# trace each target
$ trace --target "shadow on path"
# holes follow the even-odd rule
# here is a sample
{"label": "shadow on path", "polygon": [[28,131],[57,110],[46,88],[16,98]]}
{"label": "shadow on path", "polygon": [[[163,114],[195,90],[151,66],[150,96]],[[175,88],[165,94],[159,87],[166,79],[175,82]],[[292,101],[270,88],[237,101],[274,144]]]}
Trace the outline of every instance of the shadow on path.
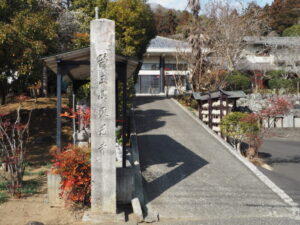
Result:
{"label": "shadow on path", "polygon": [[146,204],[162,194],[162,193],[203,167],[208,164],[208,162],[168,136],[166,135],[142,135],[138,137],[138,143],[143,146],[140,153],[145,192],[146,196]]}
{"label": "shadow on path", "polygon": [[166,98],[165,96],[136,96],[134,100],[134,103],[135,107],[140,106],[151,103],[155,102],[159,100],[162,100]]}
{"label": "shadow on path", "polygon": [[167,116],[171,116],[175,115],[163,110],[154,109],[152,110],[145,110],[147,111],[137,110],[135,112],[135,116],[137,119],[137,121],[143,121],[143,122],[138,124],[137,129],[137,133],[143,133],[148,131],[157,129],[161,127],[165,126],[166,122],[161,120],[159,120],[163,117]]}

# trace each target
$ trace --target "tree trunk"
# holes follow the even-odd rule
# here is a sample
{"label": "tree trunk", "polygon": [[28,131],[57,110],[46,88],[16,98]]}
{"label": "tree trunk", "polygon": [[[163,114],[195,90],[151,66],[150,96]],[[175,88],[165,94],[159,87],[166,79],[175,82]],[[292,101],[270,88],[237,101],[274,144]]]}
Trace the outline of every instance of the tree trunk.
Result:
{"label": "tree trunk", "polygon": [[237,144],[237,150],[242,156],[241,148],[241,144],[240,140]]}
{"label": "tree trunk", "polygon": [[1,94],[1,100],[0,105],[4,105],[6,102],[6,93],[4,89],[2,89],[1,92],[0,96]]}
{"label": "tree trunk", "polygon": [[47,68],[44,64],[43,68],[42,81],[42,88],[44,97],[48,97],[48,77],[47,72]]}
{"label": "tree trunk", "polygon": [[0,105],[6,104],[6,97],[8,88],[6,87],[8,87],[7,80],[5,79],[0,79],[0,102],[1,100]]}

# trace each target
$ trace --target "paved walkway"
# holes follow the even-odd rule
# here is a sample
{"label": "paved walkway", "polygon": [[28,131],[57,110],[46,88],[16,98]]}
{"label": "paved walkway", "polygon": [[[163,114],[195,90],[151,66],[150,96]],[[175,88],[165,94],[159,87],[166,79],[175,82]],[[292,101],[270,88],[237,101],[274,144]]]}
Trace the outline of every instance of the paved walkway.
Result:
{"label": "paved walkway", "polygon": [[[141,163],[144,182],[144,192],[149,210],[158,212],[161,221],[178,220],[190,221],[194,220],[213,220],[234,219],[265,218],[284,217],[290,216],[287,205],[218,142],[177,105],[169,99],[154,97],[137,97],[136,102],[136,120]],[[297,224],[279,219],[285,224]]]}
{"label": "paved walkway", "polygon": [[[284,190],[288,194],[293,198],[293,200],[300,204],[300,145],[300,141],[296,141],[276,139],[272,139],[270,140],[266,140],[261,147],[260,151],[266,162],[273,167],[273,171],[269,171],[261,169],[270,179]],[[299,130],[295,130],[294,132],[299,132]]]}

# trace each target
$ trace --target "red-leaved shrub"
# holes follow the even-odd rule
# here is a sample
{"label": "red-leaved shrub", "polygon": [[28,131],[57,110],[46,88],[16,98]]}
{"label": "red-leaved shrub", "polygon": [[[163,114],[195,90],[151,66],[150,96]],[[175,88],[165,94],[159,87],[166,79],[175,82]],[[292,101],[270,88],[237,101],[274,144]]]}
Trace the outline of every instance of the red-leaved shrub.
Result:
{"label": "red-leaved shrub", "polygon": [[53,151],[52,154],[54,157],[53,163],[54,168],[52,172],[60,175],[62,180],[61,183],[61,197],[68,203],[78,203],[86,205],[90,205],[91,185],[91,173],[90,154],[90,150],[86,148],[79,148],[72,145],[68,145],[61,153],[57,153],[57,151]]}
{"label": "red-leaved shrub", "polygon": [[283,115],[289,112],[293,105],[291,103],[288,99],[281,97],[277,97],[279,98],[273,98],[269,99],[269,106],[260,111],[261,116],[264,117],[272,117],[280,115]]}
{"label": "red-leaved shrub", "polygon": [[89,107],[79,106],[78,106],[76,111],[75,111],[71,108],[66,108],[67,112],[66,110],[62,115],[61,113],[61,117],[65,117],[75,119],[73,118],[77,119],[78,123],[82,125],[83,127],[81,128],[88,128],[90,124],[90,122],[91,112]]}

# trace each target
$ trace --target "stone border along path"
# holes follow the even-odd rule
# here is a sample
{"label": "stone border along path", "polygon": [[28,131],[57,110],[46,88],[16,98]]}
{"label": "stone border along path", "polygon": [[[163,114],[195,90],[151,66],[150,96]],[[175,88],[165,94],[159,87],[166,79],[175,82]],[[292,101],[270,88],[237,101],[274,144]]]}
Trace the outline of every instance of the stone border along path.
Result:
{"label": "stone border along path", "polygon": [[290,209],[295,218],[296,219],[300,220],[300,211],[298,203],[294,202],[292,198],[288,195],[279,187],[274,183],[265,175],[253,164],[250,162],[245,158],[237,153],[235,149],[228,143],[213,131],[205,124],[189,111],[176,100],[173,98],[170,99],[176,104],[183,110],[192,118],[199,124],[210,134],[214,137],[233,155],[241,162],[251,171],[267,186],[275,193],[287,204],[291,207]]}
{"label": "stone border along path", "polygon": [[[137,106],[135,111],[142,171],[143,173],[146,208],[150,211],[158,211],[161,219],[174,219],[182,221],[210,220],[234,218],[268,218],[272,220],[279,218],[277,222],[284,221],[289,224],[287,217],[299,219],[299,210],[293,200],[266,177],[258,171],[256,167],[239,155],[224,141],[205,126],[190,112],[175,101],[164,98],[146,97],[137,97]],[[216,138],[219,142],[210,142]],[[222,145],[228,151],[222,151]],[[178,125],[183,131],[178,132]],[[239,161],[233,160],[235,156]],[[206,135],[207,131],[211,135]],[[249,169],[253,172],[248,173]],[[178,118],[182,120],[177,122]],[[289,210],[293,212],[292,216]],[[229,151],[231,154],[225,153]]]}

